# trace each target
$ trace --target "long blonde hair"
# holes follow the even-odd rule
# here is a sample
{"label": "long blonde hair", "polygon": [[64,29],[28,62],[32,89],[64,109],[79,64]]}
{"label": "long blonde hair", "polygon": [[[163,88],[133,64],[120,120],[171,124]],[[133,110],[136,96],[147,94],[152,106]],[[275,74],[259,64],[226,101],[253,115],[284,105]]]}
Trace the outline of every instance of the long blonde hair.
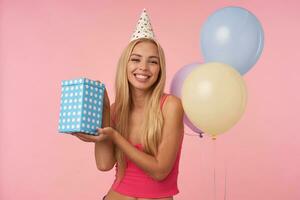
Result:
{"label": "long blonde hair", "polygon": [[[155,41],[150,39],[142,38],[130,42],[123,52],[118,62],[115,84],[115,111],[114,115],[116,124],[115,125],[116,130],[125,138],[129,141],[128,125],[128,121],[132,104],[132,100],[131,93],[127,76],[127,65],[129,61],[130,56],[134,48],[138,43],[143,42],[151,42],[156,45],[158,50],[160,71],[157,80],[152,87],[146,98],[145,114],[143,120],[141,131],[143,151],[151,155],[157,155],[158,146],[161,141],[161,137],[163,124],[163,118],[162,113],[160,107],[160,100],[163,94],[165,85],[166,76],[165,57],[164,52],[161,46]],[[115,151],[115,155],[117,160],[118,168],[118,177],[121,178],[123,177],[126,166],[125,157],[124,153],[116,147]]]}

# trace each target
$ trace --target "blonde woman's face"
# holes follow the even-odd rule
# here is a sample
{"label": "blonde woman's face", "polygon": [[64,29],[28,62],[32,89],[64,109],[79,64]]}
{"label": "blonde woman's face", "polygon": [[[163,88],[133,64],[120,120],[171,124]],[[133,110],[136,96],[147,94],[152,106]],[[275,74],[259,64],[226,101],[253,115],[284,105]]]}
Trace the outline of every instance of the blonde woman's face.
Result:
{"label": "blonde woman's face", "polygon": [[143,90],[148,90],[156,81],[158,77],[160,69],[159,61],[159,57],[157,47],[156,45],[150,42],[139,42],[134,48],[130,56],[129,61],[127,67],[127,74],[128,80],[131,86],[136,89]]}

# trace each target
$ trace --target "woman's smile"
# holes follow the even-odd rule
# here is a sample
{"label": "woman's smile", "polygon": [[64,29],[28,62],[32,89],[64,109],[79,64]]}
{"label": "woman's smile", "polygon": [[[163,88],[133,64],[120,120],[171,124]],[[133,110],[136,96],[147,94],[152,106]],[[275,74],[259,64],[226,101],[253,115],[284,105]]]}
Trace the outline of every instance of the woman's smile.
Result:
{"label": "woman's smile", "polygon": [[137,73],[134,73],[134,75],[137,81],[141,82],[145,82],[151,77],[149,75]]}

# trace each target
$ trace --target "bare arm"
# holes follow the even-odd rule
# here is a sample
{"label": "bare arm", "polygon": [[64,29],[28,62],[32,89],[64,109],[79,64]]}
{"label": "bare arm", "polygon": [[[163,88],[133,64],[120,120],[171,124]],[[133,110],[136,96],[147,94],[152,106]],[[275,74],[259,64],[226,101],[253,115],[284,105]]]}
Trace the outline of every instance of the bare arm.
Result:
{"label": "bare arm", "polygon": [[94,142],[95,144],[95,157],[97,168],[102,171],[107,171],[113,168],[113,167],[116,162],[116,160],[114,154],[114,145],[111,139],[108,135],[102,134],[104,128],[106,130],[112,130],[114,129],[110,127],[111,123],[112,125],[110,117],[111,111],[114,112],[114,104],[110,107],[109,97],[108,99],[107,91],[105,90],[104,104],[103,109],[103,117],[102,119],[103,129],[99,128],[98,131],[99,135],[95,136],[93,135],[89,135],[82,133],[76,133],[72,134],[81,140],[87,142]]}
{"label": "bare arm", "polygon": [[164,123],[162,135],[162,141],[158,148],[158,152],[156,156],[152,156],[138,150],[133,146],[116,131],[114,131],[110,136],[116,145],[124,152],[126,156],[147,173],[152,177],[157,180],[163,180],[170,172],[174,164],[183,134],[183,110],[181,102],[178,98],[173,96],[169,96],[166,101],[165,105],[163,109]]}
{"label": "bare arm", "polygon": [[[104,138],[106,139],[96,142],[95,143],[95,157],[97,168],[102,171],[107,171],[111,169],[112,169],[116,162],[116,160],[114,154],[114,145],[110,138],[108,137]],[[103,118],[103,127],[110,127],[112,123],[111,120],[110,114],[110,110],[113,111],[114,111],[114,104],[112,104],[111,109],[107,108],[104,110],[106,113]]]}

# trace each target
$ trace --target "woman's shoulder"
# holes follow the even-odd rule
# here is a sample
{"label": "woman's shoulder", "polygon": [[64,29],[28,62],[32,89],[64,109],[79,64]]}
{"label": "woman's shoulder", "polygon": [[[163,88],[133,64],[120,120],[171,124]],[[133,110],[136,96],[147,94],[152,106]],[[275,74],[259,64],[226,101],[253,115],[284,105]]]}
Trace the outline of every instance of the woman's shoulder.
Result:
{"label": "woman's shoulder", "polygon": [[[168,95],[166,99],[162,110],[162,114],[164,119],[164,126],[168,127],[167,129],[171,131],[168,131],[164,134],[179,135],[183,135],[183,122],[184,112],[183,107],[181,101],[181,99],[176,96],[169,94]],[[174,129],[179,131],[175,131],[179,134],[174,134]]]}
{"label": "woman's shoulder", "polygon": [[180,111],[178,112],[183,112],[183,108],[182,106],[181,99],[174,95],[166,93],[164,93],[165,99],[163,105],[163,112],[164,110],[167,114],[170,110],[171,113],[169,114],[176,114],[173,112]]}
{"label": "woman's shoulder", "polygon": [[179,103],[181,104],[181,99],[174,95],[168,93],[164,93],[163,96],[164,97],[167,99],[164,101],[169,102],[176,104],[180,104]]}

